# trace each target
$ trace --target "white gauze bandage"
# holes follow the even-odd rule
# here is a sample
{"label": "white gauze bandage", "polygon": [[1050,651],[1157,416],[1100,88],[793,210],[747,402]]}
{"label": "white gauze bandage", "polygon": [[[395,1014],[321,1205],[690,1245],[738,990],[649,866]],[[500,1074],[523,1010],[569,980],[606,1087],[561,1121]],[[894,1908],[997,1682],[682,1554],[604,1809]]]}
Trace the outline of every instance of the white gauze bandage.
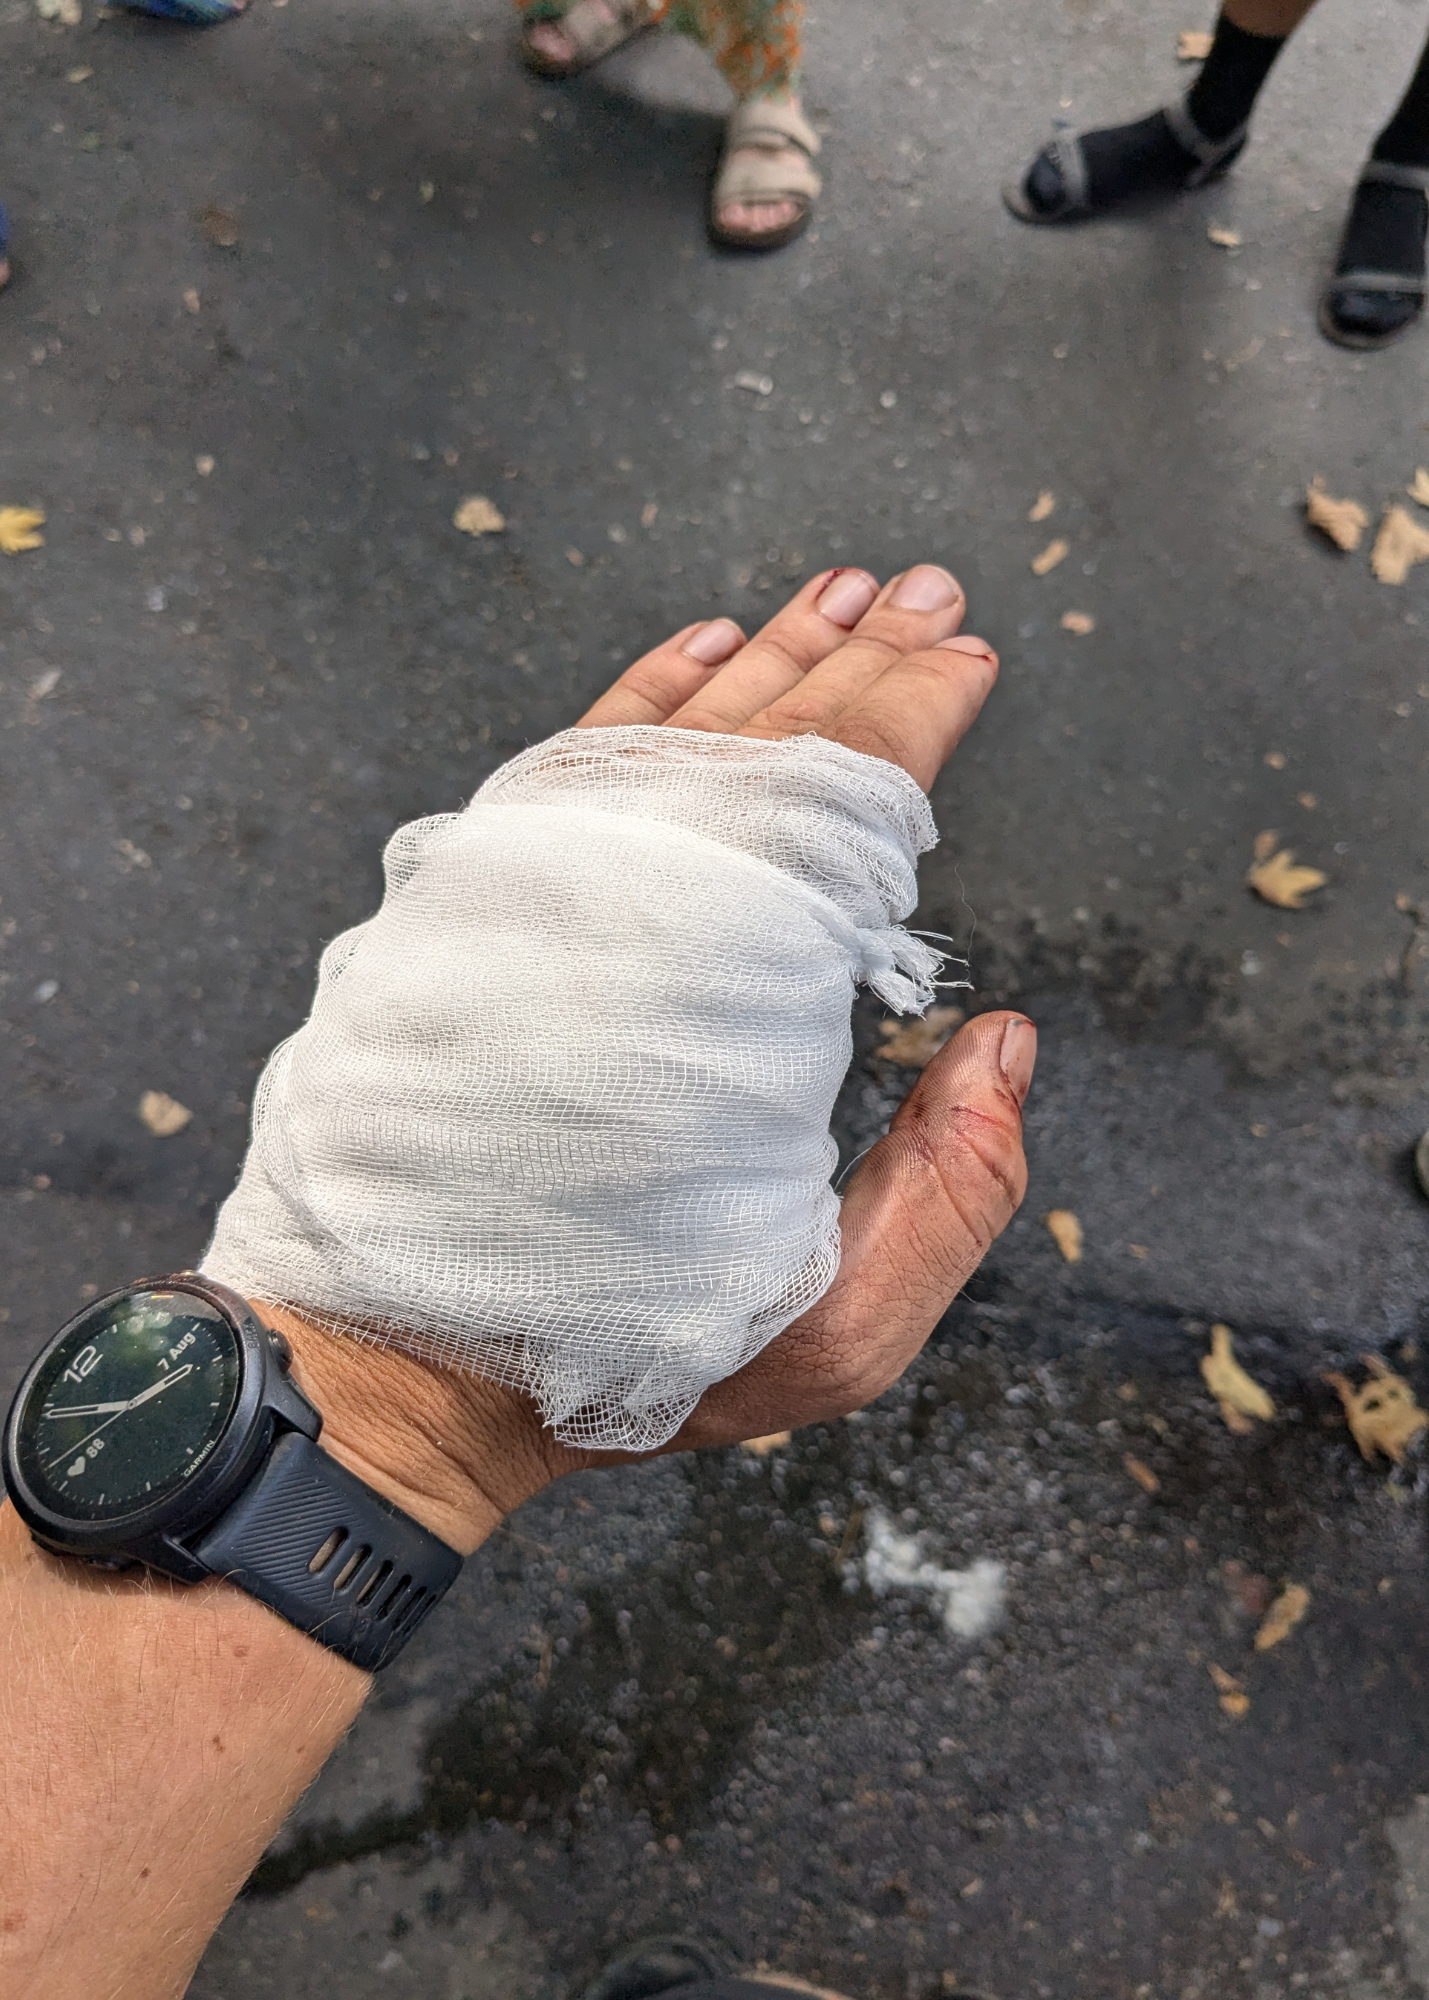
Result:
{"label": "white gauze bandage", "polygon": [[915,906],[915,858],[937,840],[927,799],[900,767],[808,735],[775,742],[657,727],[567,730],[499,768],[463,811],[402,826],[385,849],[386,893],[378,913],[327,947],[309,1020],[270,1058],[255,1099],[251,1147],[237,1188],[224,1205],[202,1270],[252,1298],[528,1391],[559,1439],[588,1446],[650,1449],[672,1436],[707,1387],[738,1369],[822,1295],[837,1271],[840,1249],[829,1117],[851,1054],[850,1005],[860,981],[900,1012],[927,1006],[942,955],[897,925]]}

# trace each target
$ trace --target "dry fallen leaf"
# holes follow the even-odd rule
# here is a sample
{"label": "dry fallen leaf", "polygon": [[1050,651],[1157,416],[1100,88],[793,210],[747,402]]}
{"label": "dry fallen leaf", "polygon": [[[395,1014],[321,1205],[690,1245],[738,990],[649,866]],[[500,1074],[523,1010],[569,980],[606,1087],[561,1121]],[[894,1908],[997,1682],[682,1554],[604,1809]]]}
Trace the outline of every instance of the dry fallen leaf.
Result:
{"label": "dry fallen leaf", "polygon": [[1182,31],[1178,34],[1176,54],[1178,61],[1187,63],[1204,61],[1209,54],[1214,40],[1213,34],[1207,31],[1196,30],[1192,31]]}
{"label": "dry fallen leaf", "polygon": [[78,27],[82,21],[82,8],[79,0],[36,0],[36,11],[40,18],[57,22],[66,27]]}
{"label": "dry fallen leaf", "polygon": [[1364,1364],[1373,1378],[1358,1389],[1340,1372],[1327,1373],[1324,1379],[1339,1392],[1352,1435],[1365,1460],[1372,1463],[1380,1451],[1397,1464],[1402,1464],[1406,1447],[1429,1423],[1429,1417],[1417,1404],[1411,1384],[1393,1372],[1379,1356],[1366,1356]]}
{"label": "dry fallen leaf", "polygon": [[190,287],[183,292],[182,299],[186,310],[191,314],[199,314],[201,307],[200,294],[196,288]]}
{"label": "dry fallen leaf", "polygon": [[742,1441],[742,1448],[761,1458],[790,1443],[792,1434],[789,1430],[779,1432]]}
{"label": "dry fallen leaf", "polygon": [[1218,1323],[1211,1328],[1212,1352],[1202,1357],[1200,1367],[1203,1378],[1218,1403],[1228,1428],[1238,1435],[1248,1435],[1252,1428],[1249,1419],[1271,1420],[1276,1412],[1271,1396],[1234,1360],[1231,1331],[1228,1326]]}
{"label": "dry fallen leaf", "polygon": [[44,537],[36,531],[44,524],[46,517],[42,509],[8,506],[0,507],[0,552],[12,555],[44,546]]}
{"label": "dry fallen leaf", "polygon": [[1413,481],[1406,490],[1410,497],[1423,506],[1429,507],[1429,471],[1420,466],[1416,471]]}
{"label": "dry fallen leaf", "polygon": [[1310,1602],[1310,1592],[1305,1587],[1295,1584],[1288,1584],[1274,1603],[1256,1634],[1253,1642],[1256,1651],[1268,1650],[1282,1641],[1303,1618]]}
{"label": "dry fallen leaf", "polygon": [[1033,573],[1039,577],[1044,576],[1061,563],[1071,551],[1069,543],[1061,539],[1055,539],[1030,563]]}
{"label": "dry fallen leaf", "polygon": [[78,66],[66,72],[66,82],[72,85],[76,85],[91,79],[95,73],[90,66]]}
{"label": "dry fallen leaf", "polygon": [[193,1115],[189,1109],[172,1097],[160,1091],[148,1090],[141,1097],[138,1107],[138,1116],[152,1134],[159,1137],[168,1137],[177,1134],[189,1123]]}
{"label": "dry fallen leaf", "polygon": [[197,222],[208,241],[217,247],[234,248],[239,240],[240,230],[237,218],[217,205],[210,204],[197,213]]}
{"label": "dry fallen leaf", "polygon": [[1029,522],[1038,523],[1048,518],[1056,508],[1055,496],[1050,490],[1042,489],[1027,516]]}
{"label": "dry fallen leaf", "polygon": [[506,525],[505,519],[491,501],[483,496],[472,496],[460,503],[453,515],[453,524],[461,531],[475,537],[503,531]]}
{"label": "dry fallen leaf", "polygon": [[1207,228],[1207,236],[1209,241],[1221,247],[1236,248],[1241,246],[1242,239],[1239,233],[1225,226],[1213,224]]}
{"label": "dry fallen leaf", "polygon": [[1342,551],[1349,552],[1357,549],[1369,524],[1369,516],[1360,503],[1351,499],[1335,499],[1325,491],[1322,478],[1317,474],[1306,490],[1306,517],[1310,525],[1320,530]]}
{"label": "dry fallen leaf", "polygon": [[1044,1221],[1064,1259],[1071,1264],[1081,1261],[1083,1249],[1083,1229],[1078,1218],[1073,1212],[1062,1209],[1054,1209],[1045,1216]]}
{"label": "dry fallen leaf", "polygon": [[1250,1702],[1239,1680],[1214,1663],[1208,1663],[1208,1671],[1218,1692],[1219,1702],[1224,1712],[1235,1718],[1243,1717],[1249,1710]]}
{"label": "dry fallen leaf", "polygon": [[1161,1484],[1159,1478],[1150,1467],[1130,1453],[1123,1457],[1124,1470],[1148,1493],[1153,1495],[1159,1492]]}
{"label": "dry fallen leaf", "polygon": [[195,459],[195,470],[200,477],[206,478],[212,475],[217,462],[211,454],[200,454]]}
{"label": "dry fallen leaf", "polygon": [[886,1021],[879,1024],[882,1046],[875,1052],[879,1058],[905,1067],[923,1069],[943,1047],[964,1019],[963,1009],[953,1007],[932,1007],[924,1016],[906,1021]]}
{"label": "dry fallen leaf", "polygon": [[1412,566],[1429,557],[1429,534],[1397,503],[1387,508],[1371,553],[1371,568],[1377,579],[1385,584],[1403,585]]}
{"label": "dry fallen leaf", "polygon": [[1096,619],[1090,614],[1075,610],[1068,610],[1062,614],[1060,621],[1062,629],[1079,636],[1086,636],[1095,630]]}
{"label": "dry fallen leaf", "polygon": [[574,547],[565,549],[566,560],[574,567],[580,567],[584,566],[586,559],[583,553]]}
{"label": "dry fallen leaf", "polygon": [[1256,836],[1253,845],[1254,859],[1258,862],[1268,860],[1276,849],[1279,837],[1278,832],[1274,830],[1265,830]]}
{"label": "dry fallen leaf", "polygon": [[1247,874],[1247,885],[1264,900],[1277,907],[1293,911],[1302,910],[1306,895],[1324,886],[1329,878],[1317,869],[1296,865],[1293,850],[1282,849],[1263,859],[1257,859]]}

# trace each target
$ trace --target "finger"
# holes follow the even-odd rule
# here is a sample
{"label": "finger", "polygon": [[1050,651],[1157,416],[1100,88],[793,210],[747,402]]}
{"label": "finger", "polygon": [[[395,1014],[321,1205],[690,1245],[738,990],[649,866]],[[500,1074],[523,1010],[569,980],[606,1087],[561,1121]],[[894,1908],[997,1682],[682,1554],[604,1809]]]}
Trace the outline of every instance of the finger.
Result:
{"label": "finger", "polygon": [[879,592],[876,580],[861,569],[827,571],[812,580],[750,641],[734,661],[669,719],[672,726],[736,733],[752,716],[801,681],[808,671],[846,641],[849,632],[867,612]]}
{"label": "finger", "polygon": [[835,1419],[877,1397],[903,1372],[1021,1202],[1026,1184],[1021,1113],[1036,1057],[1036,1029],[1021,1015],[992,1012],[969,1023],[929,1065],[881,1140],[851,1180],[842,1213],[843,1254],[838,1277],[822,1299],[739,1372],[709,1390],[670,1448],[689,1449]]}
{"label": "finger", "polygon": [[705,685],[745,643],[743,632],[732,620],[721,618],[688,627],[631,665],[580,719],[575,727],[604,727],[631,724],[662,724]]}
{"label": "finger", "polygon": [[846,746],[900,765],[927,792],[945,761],[977,717],[998,676],[998,658],[986,641],[969,635],[954,637],[927,651],[899,661],[887,669],[821,733]]}
{"label": "finger", "polygon": [[749,720],[742,733],[775,736],[811,731],[828,734],[840,714],[893,665],[905,657],[934,646],[959,630],[967,604],[961,585],[946,570],[934,565],[920,565],[889,582],[846,642],[816,665],[802,680]]}

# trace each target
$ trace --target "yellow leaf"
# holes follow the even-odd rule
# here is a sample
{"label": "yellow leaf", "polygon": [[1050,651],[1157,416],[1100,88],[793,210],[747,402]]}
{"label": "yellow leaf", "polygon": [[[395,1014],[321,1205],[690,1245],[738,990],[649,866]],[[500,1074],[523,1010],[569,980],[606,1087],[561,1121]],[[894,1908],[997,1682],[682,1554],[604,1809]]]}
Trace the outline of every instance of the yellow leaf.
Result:
{"label": "yellow leaf", "polygon": [[1385,584],[1403,585],[1412,566],[1429,557],[1429,534],[1397,503],[1387,508],[1371,553],[1371,568],[1377,579]]}
{"label": "yellow leaf", "polygon": [[773,1451],[788,1445],[791,1441],[792,1433],[787,1430],[743,1441],[742,1448],[761,1458],[768,1455]]}
{"label": "yellow leaf", "polygon": [[1047,1214],[1044,1221],[1064,1259],[1070,1263],[1080,1262],[1083,1252],[1083,1229],[1078,1218],[1072,1211],[1056,1209]]}
{"label": "yellow leaf", "polygon": [[1042,489],[1027,516],[1029,522],[1038,523],[1048,518],[1056,508],[1055,496],[1050,490]]}
{"label": "yellow leaf", "polygon": [[1308,523],[1322,532],[1340,549],[1347,552],[1357,549],[1370,520],[1366,510],[1354,499],[1334,499],[1325,491],[1322,479],[1318,474],[1307,487],[1305,504]]}
{"label": "yellow leaf", "polygon": [[1204,61],[1210,52],[1214,38],[1211,32],[1197,30],[1193,31],[1182,31],[1178,34],[1176,54],[1178,61],[1187,63]]}
{"label": "yellow leaf", "polygon": [[1340,1395],[1352,1435],[1365,1460],[1372,1463],[1379,1452],[1401,1465],[1407,1445],[1429,1424],[1429,1417],[1417,1404],[1411,1384],[1393,1372],[1379,1356],[1366,1356],[1364,1364],[1373,1379],[1357,1389],[1341,1372],[1328,1373],[1324,1378]]}
{"label": "yellow leaf", "polygon": [[906,1022],[886,1021],[879,1024],[882,1046],[875,1052],[879,1058],[909,1068],[923,1069],[945,1045],[964,1018],[963,1010],[955,1007],[933,1007],[923,1016]]}
{"label": "yellow leaf", "polygon": [[214,204],[209,204],[199,212],[196,218],[203,233],[210,243],[217,247],[232,248],[238,244],[240,233],[239,221],[229,212]]}
{"label": "yellow leaf", "polygon": [[1285,1587],[1280,1596],[1271,1607],[1255,1636],[1254,1645],[1256,1651],[1269,1650],[1287,1637],[1303,1618],[1311,1600],[1309,1590],[1295,1583]]}
{"label": "yellow leaf", "polygon": [[1071,551],[1069,543],[1061,539],[1055,539],[1030,563],[1033,573],[1039,577],[1044,576],[1061,563]]}
{"label": "yellow leaf", "polygon": [[491,501],[483,496],[472,496],[463,501],[454,512],[453,523],[459,530],[474,537],[503,531],[506,525],[505,519]]}
{"label": "yellow leaf", "polygon": [[1201,1358],[1200,1368],[1205,1382],[1220,1406],[1229,1428],[1243,1435],[1249,1431],[1248,1417],[1269,1421],[1276,1413],[1271,1396],[1234,1360],[1231,1331],[1228,1326],[1218,1323],[1211,1328],[1211,1352]]}
{"label": "yellow leaf", "polygon": [[79,66],[69,70],[66,74],[66,82],[72,85],[80,84],[92,78],[95,72],[88,66]]}
{"label": "yellow leaf", "polygon": [[44,546],[44,537],[35,531],[44,524],[46,517],[42,509],[7,506],[0,508],[0,552],[11,555]]}
{"label": "yellow leaf", "polygon": [[1096,622],[1093,616],[1082,611],[1070,610],[1062,615],[1060,622],[1062,628],[1078,636],[1085,636],[1094,631]]}
{"label": "yellow leaf", "polygon": [[1148,1493],[1153,1495],[1159,1492],[1161,1483],[1155,1472],[1142,1461],[1131,1454],[1126,1454],[1123,1459],[1124,1470]]}
{"label": "yellow leaf", "polygon": [[1242,239],[1239,233],[1225,226],[1212,224],[1207,230],[1208,241],[1221,247],[1234,248],[1241,246]]}
{"label": "yellow leaf", "polygon": [[1264,900],[1277,907],[1293,911],[1302,909],[1306,895],[1324,886],[1329,878],[1324,873],[1313,868],[1295,865],[1294,851],[1282,848],[1265,859],[1258,859],[1248,872],[1246,880],[1251,889]]}
{"label": "yellow leaf", "polygon": [[189,1109],[172,1097],[160,1091],[148,1090],[141,1097],[138,1108],[138,1116],[152,1134],[159,1137],[168,1137],[177,1134],[189,1123],[193,1115]]}
{"label": "yellow leaf", "polygon": [[1250,1702],[1240,1683],[1236,1678],[1214,1663],[1208,1663],[1208,1671],[1218,1692],[1219,1702],[1224,1712],[1235,1718],[1243,1717],[1249,1710]]}
{"label": "yellow leaf", "polygon": [[1410,497],[1423,506],[1429,507],[1429,471],[1422,467],[1416,469],[1414,480],[1406,490]]}
{"label": "yellow leaf", "polygon": [[1254,859],[1259,862],[1268,860],[1275,851],[1279,836],[1276,830],[1266,830],[1257,835],[1253,844]]}

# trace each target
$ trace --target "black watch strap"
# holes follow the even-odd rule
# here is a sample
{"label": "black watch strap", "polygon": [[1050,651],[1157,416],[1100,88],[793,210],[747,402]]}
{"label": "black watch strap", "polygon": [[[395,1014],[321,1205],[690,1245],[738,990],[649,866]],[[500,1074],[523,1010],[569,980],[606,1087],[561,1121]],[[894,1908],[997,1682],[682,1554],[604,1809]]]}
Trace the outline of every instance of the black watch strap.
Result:
{"label": "black watch strap", "polygon": [[196,1558],[362,1669],[373,1672],[392,1661],[461,1571],[462,1558],[444,1542],[364,1483],[309,1438],[293,1430],[278,1437],[262,1467],[238,1499],[191,1547]]}

